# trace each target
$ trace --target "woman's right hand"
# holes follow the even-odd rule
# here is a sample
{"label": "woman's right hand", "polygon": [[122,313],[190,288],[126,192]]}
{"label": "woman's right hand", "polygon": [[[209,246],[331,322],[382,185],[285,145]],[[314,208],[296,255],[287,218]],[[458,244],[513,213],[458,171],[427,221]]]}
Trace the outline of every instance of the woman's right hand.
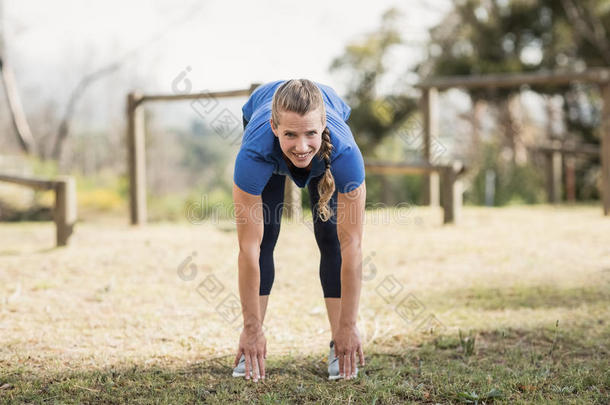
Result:
{"label": "woman's right hand", "polygon": [[242,353],[245,355],[245,378],[250,379],[250,372],[252,372],[254,382],[257,382],[259,378],[265,379],[265,361],[267,352],[266,347],[266,339],[262,330],[262,328],[252,328],[244,327],[241,333],[238,350],[234,363],[234,367],[237,366]]}

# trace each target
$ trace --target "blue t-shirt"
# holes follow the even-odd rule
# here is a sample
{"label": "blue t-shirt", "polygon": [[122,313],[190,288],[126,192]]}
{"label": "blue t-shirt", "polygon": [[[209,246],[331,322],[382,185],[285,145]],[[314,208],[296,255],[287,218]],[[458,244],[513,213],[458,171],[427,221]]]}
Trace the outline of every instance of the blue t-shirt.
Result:
{"label": "blue t-shirt", "polygon": [[[283,157],[278,138],[273,134],[270,123],[272,99],[275,91],[284,81],[280,80],[261,85],[253,92],[242,108],[243,118],[246,125],[239,153],[236,158],[234,172],[234,182],[242,190],[254,195],[260,195],[273,173],[290,176],[298,187],[304,188],[311,179],[321,175],[325,170],[324,160],[315,154],[308,177],[293,175]],[[326,111],[326,124],[329,130],[333,149],[331,155],[331,172],[334,178],[336,189],[343,194],[355,189],[364,181],[365,175],[362,155],[346,122],[352,110],[336,93],[330,86],[315,83],[322,92]]]}

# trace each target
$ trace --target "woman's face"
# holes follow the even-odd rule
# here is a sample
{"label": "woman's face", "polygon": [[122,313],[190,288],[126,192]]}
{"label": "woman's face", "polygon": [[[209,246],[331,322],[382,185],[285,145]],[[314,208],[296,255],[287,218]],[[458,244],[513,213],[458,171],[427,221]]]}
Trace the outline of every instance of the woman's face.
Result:
{"label": "woman's face", "polygon": [[312,160],[321,147],[321,136],[324,129],[320,109],[316,109],[302,116],[294,112],[286,111],[280,113],[280,121],[276,128],[274,126],[273,119],[270,120],[272,129],[279,142],[281,148],[284,154],[296,167],[310,169]]}

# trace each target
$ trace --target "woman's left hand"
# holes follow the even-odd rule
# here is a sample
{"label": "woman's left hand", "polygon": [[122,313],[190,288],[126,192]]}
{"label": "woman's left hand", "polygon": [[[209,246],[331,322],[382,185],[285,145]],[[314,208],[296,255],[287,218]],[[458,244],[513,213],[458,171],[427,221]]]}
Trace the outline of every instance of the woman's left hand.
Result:
{"label": "woman's left hand", "polygon": [[359,332],[355,324],[348,326],[340,326],[334,339],[335,349],[335,354],[339,359],[339,371],[342,377],[349,379],[356,376],[356,355],[358,355],[360,361],[360,365],[364,367],[365,363]]}

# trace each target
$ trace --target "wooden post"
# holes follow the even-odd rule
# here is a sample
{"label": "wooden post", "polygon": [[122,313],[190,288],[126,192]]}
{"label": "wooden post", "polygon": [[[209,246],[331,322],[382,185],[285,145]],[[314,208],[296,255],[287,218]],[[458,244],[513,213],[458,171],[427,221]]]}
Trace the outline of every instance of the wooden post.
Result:
{"label": "wooden post", "polygon": [[426,186],[429,191],[428,196],[429,205],[432,207],[439,207],[441,203],[440,190],[441,186],[440,181],[440,177],[439,172],[433,171],[427,175],[428,180]]}
{"label": "wooden post", "polygon": [[143,108],[141,104],[142,99],[142,95],[137,92],[128,93],[127,102],[128,128],[127,138],[128,146],[128,151],[130,195],[130,217],[132,225],[142,225],[146,224],[147,216],[146,188],[146,175],[145,136]]}
{"label": "wooden post", "polygon": [[562,175],[562,154],[560,150],[561,146],[560,141],[553,141],[552,145],[553,149],[547,153],[547,186],[548,202],[554,204],[559,203],[561,199]]}
{"label": "wooden post", "polygon": [[601,136],[601,151],[602,173],[602,180],[601,189],[603,204],[603,211],[605,216],[610,215],[610,83],[607,83],[602,86],[601,90],[603,101]]}
{"label": "wooden post", "polygon": [[77,203],[75,182],[72,177],[65,176],[58,179],[55,183],[55,197],[54,220],[56,224],[56,242],[57,246],[66,246],[70,237],[73,232],[77,217]]}
{"label": "wooden post", "polygon": [[545,185],[546,186],[547,200],[548,203],[553,203],[554,193],[553,183],[552,166],[552,151],[544,151],[543,154],[544,156],[546,180]]}
{"label": "wooden post", "polygon": [[[421,90],[423,91],[421,102],[421,106],[423,123],[423,155],[425,162],[430,163],[431,157],[431,151],[432,139],[438,139],[438,90],[433,87]],[[439,189],[439,178],[437,172],[432,172],[424,175],[423,192],[423,205],[438,206],[440,202]]]}
{"label": "wooden post", "polygon": [[569,203],[573,203],[576,201],[575,180],[575,156],[572,154],[566,154],[564,159],[565,163],[565,181],[566,199]]}
{"label": "wooden post", "polygon": [[284,206],[283,213],[286,218],[290,218],[296,220],[300,220],[302,217],[302,207],[301,190],[294,182],[289,176],[286,176],[285,187],[284,202]]}
{"label": "wooden post", "polygon": [[[553,203],[560,203],[562,198],[562,153],[559,151],[552,151],[552,165],[553,187],[554,192],[553,199]],[[561,146],[559,141],[554,142],[555,146],[559,148]]]}
{"label": "wooden post", "polygon": [[443,205],[443,223],[446,224],[458,222],[462,204],[462,185],[460,180],[458,180],[456,168],[452,165],[441,168],[441,184],[443,196],[442,207]]}

